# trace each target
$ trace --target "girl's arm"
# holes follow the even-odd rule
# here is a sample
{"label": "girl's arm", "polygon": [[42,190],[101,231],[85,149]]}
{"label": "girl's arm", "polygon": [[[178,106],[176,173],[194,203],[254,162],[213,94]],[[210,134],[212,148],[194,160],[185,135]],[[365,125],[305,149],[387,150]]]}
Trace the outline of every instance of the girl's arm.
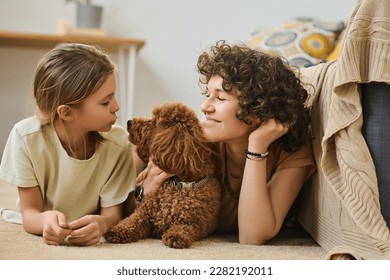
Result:
{"label": "girl's arm", "polygon": [[23,226],[26,232],[43,236],[44,240],[47,244],[56,245],[63,243],[66,237],[71,232],[67,228],[66,218],[64,214],[58,211],[47,211],[43,212],[43,204],[41,192],[39,186],[33,187],[18,187],[18,191],[20,202],[23,222]]}

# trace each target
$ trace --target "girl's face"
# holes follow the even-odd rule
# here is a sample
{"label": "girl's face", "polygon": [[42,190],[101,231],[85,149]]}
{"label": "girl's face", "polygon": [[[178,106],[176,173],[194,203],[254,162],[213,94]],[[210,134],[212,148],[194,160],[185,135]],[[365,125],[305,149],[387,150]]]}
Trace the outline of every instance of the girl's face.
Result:
{"label": "girl's face", "polygon": [[236,118],[236,115],[240,108],[237,97],[237,93],[234,89],[232,92],[228,93],[223,89],[222,85],[223,79],[219,76],[212,76],[207,84],[206,101],[201,105],[201,109],[207,119],[202,124],[204,135],[209,142],[223,142],[228,143],[238,141],[247,141],[250,133],[257,127],[254,121],[252,125],[247,125]]}
{"label": "girl's face", "polygon": [[116,122],[117,118],[116,112],[120,111],[119,110],[119,106],[117,102],[115,94],[116,88],[116,77],[114,73],[112,73],[97,91],[93,93],[83,100],[80,107],[77,110],[77,116],[76,121],[78,126],[83,130],[87,132],[92,131],[96,131],[103,132],[111,130],[112,126]]}

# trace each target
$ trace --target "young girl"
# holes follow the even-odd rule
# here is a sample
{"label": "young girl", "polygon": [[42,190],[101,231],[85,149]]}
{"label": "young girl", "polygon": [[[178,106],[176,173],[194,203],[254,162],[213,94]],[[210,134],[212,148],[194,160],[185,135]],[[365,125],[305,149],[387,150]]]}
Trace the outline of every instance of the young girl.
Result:
{"label": "young girl", "polygon": [[37,107],[36,115],[18,122],[12,130],[6,145],[0,167],[0,177],[18,187],[18,205],[22,214],[23,226],[26,231],[33,234],[42,235],[45,243],[56,245],[68,242],[75,245],[91,245],[99,242],[103,234],[122,219],[122,204],[134,187],[135,173],[131,146],[127,138],[127,132],[115,124],[119,107],[115,96],[116,88],[115,66],[108,56],[95,47],[79,44],[60,44],[43,57],[37,66],[34,82],[34,95]]}
{"label": "young girl", "polygon": [[[262,244],[276,235],[281,228],[288,212],[301,189],[302,185],[315,169],[309,130],[310,116],[305,104],[308,95],[297,76],[282,59],[240,45],[230,46],[221,40],[207,52],[200,55],[197,66],[198,70],[201,75],[200,82],[206,85],[205,92],[206,99],[201,108],[205,116],[203,124],[204,135],[209,142],[216,143],[218,175],[224,187],[218,229],[222,232],[239,231],[239,243],[252,244]],[[162,172],[151,161],[148,165],[149,174],[143,184],[145,195],[154,191],[170,175]]]}

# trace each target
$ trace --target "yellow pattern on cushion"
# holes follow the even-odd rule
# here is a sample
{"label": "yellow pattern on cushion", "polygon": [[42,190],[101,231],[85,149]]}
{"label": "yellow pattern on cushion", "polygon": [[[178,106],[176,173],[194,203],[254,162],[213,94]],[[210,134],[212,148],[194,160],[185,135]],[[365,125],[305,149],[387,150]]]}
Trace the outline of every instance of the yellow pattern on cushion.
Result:
{"label": "yellow pattern on cushion", "polygon": [[338,37],[341,32],[344,28],[344,24],[342,21],[336,22],[327,22],[309,18],[299,18],[293,21],[287,22],[279,26],[259,30],[253,33],[249,42],[249,47],[265,51],[273,54],[277,54],[287,59],[291,65],[300,66],[311,65],[319,63],[322,59],[327,59],[328,55],[333,51],[337,43]]}
{"label": "yellow pattern on cushion", "polygon": [[343,36],[345,32],[342,32],[338,39],[336,46],[333,50],[328,56],[326,59],[329,60],[334,60],[338,59],[339,54],[341,49]]}

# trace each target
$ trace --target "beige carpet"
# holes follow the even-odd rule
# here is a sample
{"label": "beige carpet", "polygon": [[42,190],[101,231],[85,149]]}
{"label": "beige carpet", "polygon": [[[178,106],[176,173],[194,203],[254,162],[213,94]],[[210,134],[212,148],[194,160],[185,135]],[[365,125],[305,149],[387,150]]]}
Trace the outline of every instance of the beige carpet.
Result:
{"label": "beige carpet", "polygon": [[[216,235],[204,240],[195,242],[191,248],[180,250],[168,248],[159,239],[148,239],[130,244],[116,244],[104,243],[89,247],[57,246],[50,246],[45,244],[41,237],[32,235],[25,232],[21,225],[6,222],[0,218],[0,260],[51,260],[93,260],[122,259],[153,260],[159,259],[196,260],[206,259],[213,260],[232,260],[236,259],[249,260],[263,259],[268,260],[321,260],[326,258],[326,251],[321,248],[309,236],[298,234],[293,237],[282,234],[264,246],[241,245],[237,243],[237,237],[233,235]],[[15,209],[15,201],[17,194],[16,188],[0,180],[0,208]]]}

